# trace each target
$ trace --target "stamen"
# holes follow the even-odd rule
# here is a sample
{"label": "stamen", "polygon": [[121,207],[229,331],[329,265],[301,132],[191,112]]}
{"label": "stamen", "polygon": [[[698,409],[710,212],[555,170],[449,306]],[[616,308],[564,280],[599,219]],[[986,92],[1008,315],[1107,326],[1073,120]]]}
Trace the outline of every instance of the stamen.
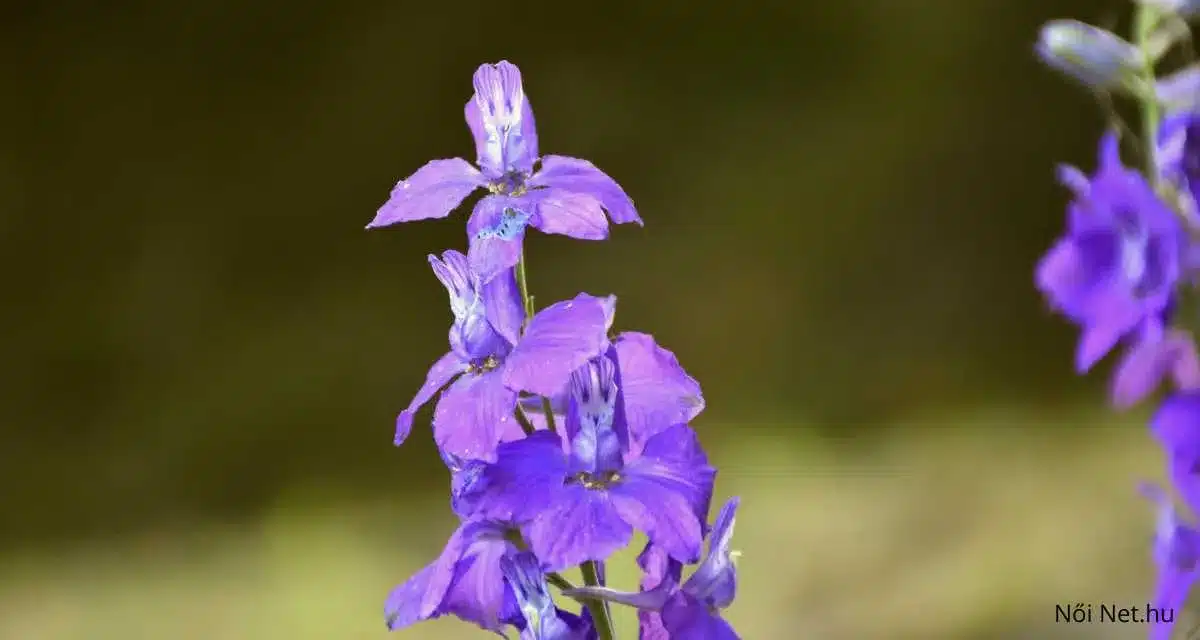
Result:
{"label": "stamen", "polygon": [[470,363],[467,368],[466,373],[477,375],[495,370],[500,364],[499,359],[492,355],[490,355],[482,359]]}

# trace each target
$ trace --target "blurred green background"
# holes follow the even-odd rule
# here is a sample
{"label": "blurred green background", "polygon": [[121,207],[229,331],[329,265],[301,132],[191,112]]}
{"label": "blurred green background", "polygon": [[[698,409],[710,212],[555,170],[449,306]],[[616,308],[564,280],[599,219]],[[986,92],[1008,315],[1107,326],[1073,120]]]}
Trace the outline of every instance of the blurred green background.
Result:
{"label": "blurred green background", "polygon": [[[1091,165],[1102,117],[1088,96],[1038,66],[1030,47],[1042,20],[1070,15],[1109,24],[1128,10],[1122,1],[954,1],[493,3],[148,1],[15,1],[0,9],[0,280],[6,305],[0,337],[0,639],[383,639],[381,604],[386,592],[436,555],[453,524],[425,412],[406,447],[391,447],[393,421],[443,349],[449,310],[423,256],[463,244],[464,212],[442,221],[363,231],[395,182],[432,157],[473,156],[462,113],[476,65],[505,58],[520,64],[539,120],[542,151],[589,158],[621,182],[638,204],[646,228],[617,227],[607,244],[534,235],[528,245],[532,291],[546,303],[581,291],[619,295],[618,328],[653,332],[703,384],[709,406],[696,425],[721,470],[718,493],[744,496],[738,531],[743,589],[729,616],[748,640],[1141,637],[1143,628],[1053,625],[1055,603],[1145,600],[1151,511],[1133,494],[1133,481],[1157,475],[1158,460],[1137,414],[1109,415],[1103,408],[1103,373],[1082,381],[1071,374],[1073,330],[1050,315],[1032,287],[1032,264],[1060,230],[1065,195],[1053,180],[1056,161]],[[412,638],[479,637],[469,626],[439,620],[400,634]]]}

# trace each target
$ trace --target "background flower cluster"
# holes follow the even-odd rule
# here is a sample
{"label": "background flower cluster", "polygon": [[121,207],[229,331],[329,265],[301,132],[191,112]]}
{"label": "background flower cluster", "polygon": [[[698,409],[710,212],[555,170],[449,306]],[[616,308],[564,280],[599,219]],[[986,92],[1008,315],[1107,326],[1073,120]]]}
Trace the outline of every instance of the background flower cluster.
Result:
{"label": "background flower cluster", "polygon": [[[1151,639],[1169,639],[1200,570],[1200,532],[1192,520],[1200,511],[1200,365],[1193,335],[1198,325],[1196,287],[1200,273],[1200,216],[1200,67],[1192,63],[1190,20],[1200,14],[1200,3],[1178,0],[1145,0],[1136,4],[1130,39],[1073,19],[1052,21],[1043,27],[1037,49],[1044,61],[1096,93],[1113,126],[1101,136],[1097,157],[1090,173],[1070,165],[1059,168],[1059,179],[1070,194],[1065,231],[1037,265],[1036,283],[1053,308],[1080,328],[1074,367],[1083,374],[1112,352],[1118,352],[1109,395],[1115,408],[1130,408],[1167,389],[1149,425],[1165,456],[1167,476],[1191,514],[1178,514],[1167,491],[1145,482],[1139,488],[1160,510],[1153,552],[1159,575],[1150,606],[1155,610],[1148,617]],[[1139,131],[1127,126],[1114,106],[1113,97],[1138,106]],[[1158,70],[1169,65],[1175,54],[1189,60],[1161,78]],[[1126,161],[1124,151],[1136,157],[1136,167]]]}

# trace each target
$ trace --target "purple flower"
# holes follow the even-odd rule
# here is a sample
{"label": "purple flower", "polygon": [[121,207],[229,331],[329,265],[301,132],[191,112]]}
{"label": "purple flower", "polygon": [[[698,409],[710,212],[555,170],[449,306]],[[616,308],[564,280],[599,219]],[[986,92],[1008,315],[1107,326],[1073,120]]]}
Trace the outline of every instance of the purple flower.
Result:
{"label": "purple flower", "polygon": [[368,228],[424,219],[445,217],[476,189],[485,188],[490,193],[477,203],[467,225],[471,242],[469,254],[475,269],[485,282],[518,262],[524,230],[529,224],[543,232],[587,240],[602,240],[608,236],[608,215],[616,223],[642,223],[631,200],[614,180],[586,160],[556,155],[540,157],[534,115],[525,94],[519,69],[508,61],[481,65],[474,74],[474,95],[465,108],[466,121],[475,140],[478,169],[462,158],[432,160],[411,176],[399,182]]}
{"label": "purple flower", "polygon": [[1143,56],[1135,46],[1110,32],[1075,20],[1052,20],[1042,27],[1035,50],[1045,64],[1089,87],[1100,89],[1111,89],[1130,86],[1140,70]]}
{"label": "purple flower", "polygon": [[433,417],[434,438],[440,449],[461,458],[493,460],[497,443],[516,439],[523,435],[514,415],[521,390],[538,394],[564,385],[573,369],[606,350],[610,300],[581,294],[574,299],[549,306],[534,316],[521,336],[520,329],[524,317],[514,277],[510,272],[483,285],[461,252],[447,251],[441,260],[430,256],[435,273],[448,290],[455,319],[450,332],[450,351],[433,364],[421,389],[397,418],[395,444],[402,445],[411,431],[414,414],[443,387]]}
{"label": "purple flower", "polygon": [[639,593],[620,592],[604,587],[582,587],[565,592],[569,597],[592,598],[638,607],[642,640],[668,640],[672,638],[701,638],[721,640],[738,638],[736,632],[720,615],[720,611],[729,607],[735,599],[737,586],[736,561],[738,554],[731,546],[738,500],[735,496],[727,501],[720,511],[710,533],[707,554],[687,581],[680,584],[681,564],[650,542],[637,560],[644,573]]}
{"label": "purple flower", "polygon": [[1163,614],[1162,619],[1150,622],[1150,640],[1169,640],[1176,618],[1183,608],[1197,576],[1198,562],[1200,558],[1200,533],[1195,526],[1180,519],[1170,500],[1159,487],[1143,483],[1140,489],[1144,496],[1156,504],[1158,511],[1158,521],[1153,547],[1153,557],[1158,570],[1152,605]]}
{"label": "purple flower", "polygon": [[1111,396],[1115,407],[1128,409],[1156,390],[1164,379],[1170,379],[1178,390],[1192,390],[1200,388],[1200,362],[1193,339],[1189,332],[1173,329],[1165,332],[1156,332],[1152,335],[1145,335],[1122,356],[1113,379]]}
{"label": "purple flower", "polygon": [[550,593],[538,559],[532,553],[523,552],[501,558],[500,567],[511,588],[521,613],[521,640],[588,640],[598,637],[589,618],[577,616],[556,607]]}
{"label": "purple flower", "polygon": [[679,561],[695,562],[702,546],[702,518],[710,498],[715,474],[690,427],[684,424],[669,426],[648,439],[639,455],[631,455],[620,437],[619,393],[616,364],[606,355],[594,359],[572,374],[565,443],[556,433],[540,430],[521,440],[499,445],[496,462],[484,472],[484,490],[478,502],[482,515],[518,522],[531,550],[554,572],[590,560],[602,560],[628,544],[635,528],[645,532],[649,539]]}
{"label": "purple flower", "polygon": [[1200,225],[1200,212],[1197,207],[1200,202],[1200,115],[1194,111],[1185,111],[1167,118],[1160,124],[1156,154],[1156,160],[1162,177],[1174,187],[1179,197],[1178,205],[1185,219],[1194,225]]}
{"label": "purple flower", "polygon": [[[615,337],[607,354],[617,364],[616,373],[620,390],[618,413],[618,433],[623,437],[627,429],[630,452],[636,455],[650,438],[666,427],[682,423],[689,423],[703,411],[705,402],[700,385],[681,365],[673,353],[657,344],[653,335],[639,332],[623,332]],[[569,403],[569,391],[565,388],[550,396],[556,420],[562,425]],[[540,397],[523,401],[533,424],[544,425],[543,409]]]}
{"label": "purple flower", "polygon": [[1151,431],[1166,455],[1168,476],[1176,489],[1195,512],[1200,512],[1200,391],[1177,392],[1165,400],[1150,421]]}
{"label": "purple flower", "polygon": [[500,632],[516,607],[501,570],[501,559],[518,551],[508,537],[509,531],[503,524],[480,520],[467,520],[453,533],[439,558],[390,593],[385,603],[385,613],[388,630],[398,630],[421,621],[452,615],[488,630]]}
{"label": "purple flower", "polygon": [[1076,194],[1068,210],[1068,231],[1037,265],[1036,282],[1052,306],[1083,328],[1076,355],[1076,370],[1087,371],[1124,337],[1148,322],[1158,322],[1172,300],[1174,287],[1180,276],[1184,236],[1176,216],[1138,173],[1121,164],[1117,136],[1111,133],[1103,137],[1098,171],[1089,179],[1076,169],[1066,167],[1061,170],[1062,179]]}

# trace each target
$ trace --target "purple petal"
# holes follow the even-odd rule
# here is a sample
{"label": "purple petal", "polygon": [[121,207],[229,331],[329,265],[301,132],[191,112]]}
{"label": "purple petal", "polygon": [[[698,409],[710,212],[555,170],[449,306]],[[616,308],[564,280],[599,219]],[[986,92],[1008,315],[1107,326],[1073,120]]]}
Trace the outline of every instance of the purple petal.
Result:
{"label": "purple petal", "polygon": [[642,572],[642,577],[639,583],[639,588],[644,591],[648,591],[665,584],[672,587],[679,586],[681,579],[682,565],[677,561],[673,559],[662,548],[648,542],[635,561]]}
{"label": "purple petal", "polygon": [[1152,418],[1150,424],[1152,433],[1167,453],[1184,455],[1194,460],[1200,460],[1200,392],[1182,392],[1174,394],[1165,400]]}
{"label": "purple petal", "polygon": [[501,559],[517,550],[515,546],[504,538],[502,530],[489,523],[471,523],[463,526],[466,544],[461,557],[455,566],[454,580],[446,595],[442,608],[448,612],[488,630],[501,631],[500,613],[506,596],[507,588],[501,568]]}
{"label": "purple petal", "polygon": [[732,544],[736,512],[740,498],[734,497],[726,502],[721,509],[710,534],[708,553],[683,587],[689,594],[710,607],[720,609],[727,608],[735,600],[737,583],[736,569]]}
{"label": "purple petal", "polygon": [[1036,286],[1054,308],[1077,318],[1079,305],[1077,299],[1090,284],[1091,275],[1086,272],[1075,243],[1069,239],[1064,239],[1055,244],[1039,262],[1035,274]]}
{"label": "purple petal", "polygon": [[439,447],[462,458],[494,461],[497,446],[502,440],[519,438],[520,428],[514,415],[518,395],[505,387],[498,372],[493,371],[480,374],[469,373],[462,376],[443,392],[435,411],[433,423],[435,439]]}
{"label": "purple petal", "polygon": [[425,381],[406,409],[397,416],[394,443],[397,447],[402,444],[410,434],[414,415],[436,393],[457,375],[466,369],[467,365],[454,353],[447,353],[434,363],[429,370]]}
{"label": "purple petal", "polygon": [[450,587],[454,580],[456,569],[468,542],[465,526],[460,526],[452,533],[439,557],[432,565],[433,571],[430,582],[430,588],[426,590],[421,600],[420,611],[423,618],[438,613],[440,616],[442,604]]}
{"label": "purple petal", "polygon": [[533,640],[570,640],[581,636],[571,626],[579,622],[575,617],[561,618],[551,595],[539,560],[534,554],[527,552],[520,552],[504,557],[501,561],[501,567],[522,613],[526,626],[522,635]]}
{"label": "purple petal", "polygon": [[473,78],[475,93],[465,108],[465,117],[475,140],[478,162],[489,177],[496,178],[511,172],[529,174],[538,156],[538,142],[533,112],[524,92],[521,74],[517,66],[506,61],[493,64],[482,64],[476,71]]}
{"label": "purple petal", "polygon": [[[640,590],[673,594],[680,584],[682,568],[682,564],[672,558],[661,548],[649,542],[637,558],[637,564],[643,573],[639,585]],[[643,610],[638,612],[640,636],[641,639],[669,640],[670,636],[663,624],[659,611]]]}
{"label": "purple petal", "polygon": [[599,298],[604,307],[606,320],[605,321],[605,331],[606,335],[611,332],[612,327],[615,321],[615,317],[617,298],[614,294]]}
{"label": "purple petal", "polygon": [[1060,164],[1056,169],[1056,174],[1059,182],[1073,192],[1076,197],[1080,198],[1084,198],[1088,197],[1091,187],[1090,180],[1086,174],[1078,168],[1072,165]]}
{"label": "purple petal", "polygon": [[1192,65],[1159,79],[1156,85],[1156,91],[1159,98],[1168,112],[1173,113],[1184,111],[1192,111],[1200,106],[1200,66]]}
{"label": "purple petal", "polygon": [[442,616],[441,605],[454,578],[455,568],[464,548],[463,528],[459,527],[450,537],[439,558],[390,593],[385,604],[385,613],[389,630],[396,630],[421,621]]}
{"label": "purple petal", "polygon": [[494,276],[483,288],[481,293],[487,319],[496,332],[512,345],[517,344],[525,318],[525,313],[514,270]]}
{"label": "purple petal", "polygon": [[609,492],[587,489],[577,484],[571,484],[558,491],[553,503],[521,529],[531,549],[551,571],[559,571],[589,560],[603,560],[628,544],[634,530],[621,514],[614,500],[610,500]]}
{"label": "purple petal", "polygon": [[1129,323],[1118,320],[1113,322],[1105,322],[1099,325],[1086,327],[1081,335],[1076,351],[1075,366],[1078,373],[1086,373],[1101,359],[1110,352],[1124,335],[1128,333],[1131,327]]}
{"label": "purple petal", "polygon": [[1141,340],[1128,351],[1119,363],[1113,380],[1111,397],[1115,406],[1122,409],[1131,407],[1155,391],[1164,378],[1171,376],[1181,388],[1194,388],[1200,384],[1200,364],[1193,341],[1188,333],[1172,329],[1159,340],[1147,339]]}
{"label": "purple petal", "polygon": [[[1200,550],[1200,541],[1195,530],[1180,521],[1168,496],[1157,486],[1143,482],[1139,487],[1140,492],[1155,504],[1158,513],[1154,547],[1154,557],[1158,572],[1152,606],[1161,611],[1173,611],[1176,619],[1182,610],[1197,576],[1197,561]],[[1152,622],[1150,638],[1167,640],[1171,637],[1172,623]]]}
{"label": "purple petal", "polygon": [[477,204],[468,223],[468,232],[470,239],[468,254],[471,267],[483,283],[488,283],[498,275],[513,268],[519,261],[526,227],[532,215],[522,208],[526,206],[517,199],[500,196],[487,196]]}
{"label": "purple petal", "polygon": [[[460,459],[450,466],[451,476],[451,508],[462,519],[467,519],[473,517],[479,509],[479,498],[486,494],[487,485],[485,472],[488,464],[481,460]],[[446,453],[442,451],[444,458]]]}
{"label": "purple petal", "polygon": [[623,465],[626,446],[614,428],[618,391],[615,361],[607,356],[601,356],[587,362],[572,373],[569,384],[571,400],[564,431],[571,442],[572,471],[576,473],[599,474],[619,471]]}
{"label": "purple petal", "polygon": [[648,440],[638,458],[633,458],[629,466],[636,469],[651,469],[657,482],[669,484],[678,493],[687,499],[702,527],[706,529],[706,521],[709,511],[716,471],[710,464],[695,431],[686,425],[674,425]]}
{"label": "purple petal", "polygon": [[537,313],[530,322],[524,335],[506,360],[504,367],[504,381],[511,388],[549,397],[563,389],[572,372],[589,360],[603,353],[607,345],[605,303],[599,298],[586,294],[580,294],[572,300],[554,304]]}
{"label": "purple petal", "polygon": [[626,418],[631,439],[638,448],[648,439],[669,426],[689,422],[704,409],[705,403],[699,383],[684,370],[673,353],[658,346],[651,334],[626,332],[618,336],[614,343],[619,363]]}
{"label": "purple petal", "polygon": [[672,636],[663,623],[661,613],[657,611],[638,610],[639,631],[638,640],[672,640]]}
{"label": "purple petal", "polygon": [[730,625],[718,615],[710,612],[706,606],[680,593],[669,601],[663,608],[662,615],[663,623],[672,638],[691,638],[709,640],[738,640],[739,637]]}
{"label": "purple petal", "polygon": [[454,209],[472,192],[483,184],[482,174],[462,158],[431,160],[410,177],[399,182],[394,188],[389,199],[378,211],[376,216],[366,228],[376,228],[402,222],[445,217]]}
{"label": "purple petal", "polygon": [[1162,570],[1157,578],[1154,591],[1152,607],[1161,612],[1171,611],[1170,622],[1159,619],[1150,622],[1150,640],[1171,640],[1175,620],[1184,612],[1184,606],[1197,577],[1197,571]]}
{"label": "purple petal", "polygon": [[563,490],[563,483],[568,473],[568,461],[559,436],[551,431],[537,431],[527,437],[498,445],[496,455],[496,461],[485,470],[483,483],[488,487],[478,502],[481,516],[501,520],[522,521],[532,519],[555,502]]}
{"label": "purple petal", "polygon": [[1200,461],[1195,452],[1183,451],[1168,451],[1166,458],[1167,475],[1173,486],[1193,512],[1200,511]]}
{"label": "purple petal", "polygon": [[[389,593],[384,606],[386,624],[389,631],[395,631],[436,616],[433,611],[422,615],[422,603],[423,599],[430,589],[430,583],[436,568],[436,563],[427,566],[404,583]],[[446,585],[442,584],[442,593]],[[440,601],[440,595],[436,598]]]}
{"label": "purple petal", "polygon": [[470,271],[469,264],[466,256],[457,250],[446,250],[441,257],[431,254],[426,257],[437,278],[447,290],[450,298],[450,305],[455,318],[461,318],[466,315],[472,302],[477,296],[475,275]]}
{"label": "purple petal", "polygon": [[547,234],[556,234],[584,240],[602,240],[608,238],[608,220],[599,200],[587,193],[578,193],[551,188],[534,191],[524,198],[534,206],[535,215],[530,219],[530,224]]}
{"label": "purple petal", "polygon": [[699,560],[703,535],[702,510],[706,510],[711,496],[715,472],[702,455],[694,453],[694,444],[696,435],[685,425],[677,425],[657,435],[648,442],[642,455],[624,469],[622,482],[611,489],[613,501],[625,520],[646,533],[650,541],[680,562],[691,564]]}
{"label": "purple petal", "polygon": [[589,194],[601,203],[615,223],[636,223],[642,226],[642,221],[636,211],[633,202],[618,184],[613,179],[586,160],[564,156],[550,155],[542,159],[541,167],[532,177],[529,182],[531,186],[551,187],[576,193]]}

